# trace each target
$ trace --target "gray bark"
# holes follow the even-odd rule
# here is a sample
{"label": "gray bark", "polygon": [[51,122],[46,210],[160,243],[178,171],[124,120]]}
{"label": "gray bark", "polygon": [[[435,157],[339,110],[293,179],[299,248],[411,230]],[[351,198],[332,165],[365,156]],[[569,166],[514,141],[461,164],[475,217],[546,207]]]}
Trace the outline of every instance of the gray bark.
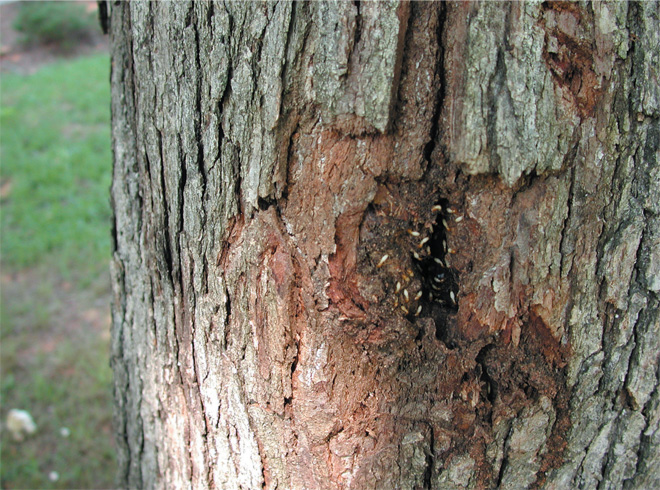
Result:
{"label": "gray bark", "polygon": [[660,286],[660,16],[657,2],[496,3],[314,2],[176,2],[114,2],[111,9],[114,250],[111,269],[114,292],[112,350],[120,486],[128,488],[319,489],[660,488],[660,322],[658,309]]}

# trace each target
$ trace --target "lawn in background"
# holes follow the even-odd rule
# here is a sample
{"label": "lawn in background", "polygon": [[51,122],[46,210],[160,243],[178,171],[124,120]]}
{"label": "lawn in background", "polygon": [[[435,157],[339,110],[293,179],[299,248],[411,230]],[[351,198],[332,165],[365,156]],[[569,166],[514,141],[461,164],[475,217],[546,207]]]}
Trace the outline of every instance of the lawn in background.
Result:
{"label": "lawn in background", "polygon": [[0,317],[0,413],[3,423],[10,408],[29,410],[39,428],[36,433],[19,444],[3,429],[1,437],[1,488],[111,488],[114,480],[115,467],[111,425],[112,400],[108,326],[110,234],[109,191],[111,176],[109,109],[109,60],[107,54],[64,61],[42,67],[32,75],[6,74],[0,75],[0,259],[2,282]]}

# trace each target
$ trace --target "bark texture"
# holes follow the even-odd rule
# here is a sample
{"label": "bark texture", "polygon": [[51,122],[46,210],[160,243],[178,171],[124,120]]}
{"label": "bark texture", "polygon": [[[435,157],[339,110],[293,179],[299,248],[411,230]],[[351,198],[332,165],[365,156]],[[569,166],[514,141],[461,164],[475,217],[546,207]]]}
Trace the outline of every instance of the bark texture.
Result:
{"label": "bark texture", "polygon": [[660,320],[659,316],[660,268],[660,16],[657,2],[408,3],[404,2],[179,2],[114,2],[111,9],[114,176],[113,344],[119,484],[128,488],[317,489],[566,489],[660,488]]}

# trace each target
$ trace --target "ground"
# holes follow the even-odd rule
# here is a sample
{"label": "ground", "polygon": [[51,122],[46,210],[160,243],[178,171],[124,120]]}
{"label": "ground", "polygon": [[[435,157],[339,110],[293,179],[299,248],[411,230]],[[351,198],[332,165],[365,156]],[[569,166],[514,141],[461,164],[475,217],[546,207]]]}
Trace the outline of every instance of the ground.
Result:
{"label": "ground", "polygon": [[[3,424],[8,411],[13,408],[29,410],[38,426],[36,434],[17,444],[4,429],[2,433],[2,472],[0,476],[1,488],[109,488],[113,484],[115,468],[111,420],[112,409],[111,372],[109,365],[110,288],[107,267],[110,237],[109,181],[110,177],[109,105],[107,40],[100,32],[89,41],[64,53],[53,45],[24,45],[12,25],[20,4],[0,3],[0,72],[2,84],[2,166],[0,170],[0,203],[2,218],[0,290],[1,365],[0,380],[2,397],[0,412]],[[70,68],[73,79],[81,74],[90,76],[90,84],[100,84],[99,92],[92,92],[77,81],[62,85]],[[37,133],[44,143],[33,148],[21,138],[35,142]],[[91,155],[98,155],[93,164],[88,164]],[[95,8],[95,2],[86,2],[87,8]],[[80,100],[80,108],[72,100],[72,96]],[[61,181],[69,181],[70,190]],[[74,92],[78,83],[81,93]]]}

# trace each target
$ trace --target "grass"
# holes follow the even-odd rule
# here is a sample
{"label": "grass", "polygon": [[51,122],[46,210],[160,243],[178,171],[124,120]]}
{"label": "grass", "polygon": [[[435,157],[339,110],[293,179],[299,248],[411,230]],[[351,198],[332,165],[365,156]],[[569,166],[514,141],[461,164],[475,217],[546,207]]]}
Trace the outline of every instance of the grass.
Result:
{"label": "grass", "polygon": [[[107,271],[110,252],[110,220],[109,191],[111,172],[109,113],[109,61],[106,54],[49,64],[31,75],[1,74],[0,81],[0,185],[2,292],[0,314],[0,386],[2,419],[12,407],[30,411],[38,427],[37,433],[18,444],[3,430],[1,437],[1,488],[112,488],[115,468],[111,426],[112,399],[108,324],[109,281]],[[47,477],[52,470],[60,475],[55,483]],[[71,430],[68,437],[61,436],[63,426]]]}
{"label": "grass", "polygon": [[90,270],[80,265],[89,262],[106,264],[109,252],[109,235],[110,211],[108,201],[111,158],[110,154],[108,61],[106,56],[97,56],[44,67],[33,75],[3,75],[2,80],[0,125],[2,129],[1,140],[2,184],[9,194],[3,203],[2,224],[2,259],[4,263],[21,268],[55,258],[60,272],[67,275],[71,270],[95,275],[100,269]]}

